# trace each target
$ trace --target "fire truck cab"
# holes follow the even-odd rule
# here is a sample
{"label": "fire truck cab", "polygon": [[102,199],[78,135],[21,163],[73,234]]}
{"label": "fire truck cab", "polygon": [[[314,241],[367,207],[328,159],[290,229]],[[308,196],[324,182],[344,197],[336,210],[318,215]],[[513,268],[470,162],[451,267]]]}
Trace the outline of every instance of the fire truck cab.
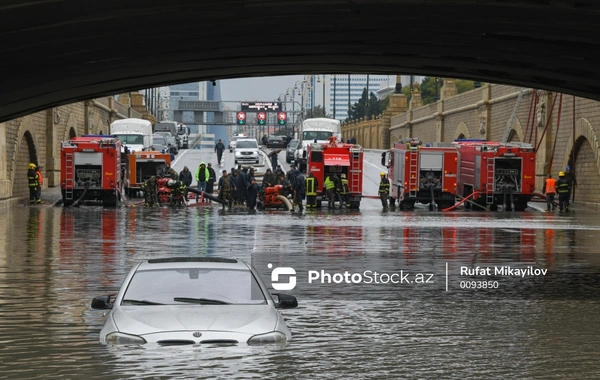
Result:
{"label": "fire truck cab", "polygon": [[450,207],[455,204],[457,173],[457,154],[456,147],[450,143],[435,142],[423,146],[421,140],[417,138],[408,138],[395,143],[393,148],[383,153],[381,164],[387,167],[391,190],[390,201],[390,208],[395,209],[396,199],[401,210],[413,210],[416,203],[428,204],[431,211],[436,204],[438,210]]}
{"label": "fire truck cab", "polygon": [[132,197],[142,190],[142,186],[146,180],[153,176],[158,178],[165,172],[166,164],[171,162],[171,156],[172,155],[155,151],[140,151],[127,155],[124,168],[124,188],[127,195]]}
{"label": "fire truck cab", "polygon": [[101,135],[84,135],[80,137],[76,137],[61,143],[61,188],[63,203],[66,206],[72,205],[75,201],[87,200],[100,201],[106,206],[117,206],[122,184],[121,169],[121,142],[113,136]]}
{"label": "fire truck cab", "polygon": [[[476,203],[483,207],[489,206],[490,210],[497,210],[498,205],[504,205],[504,211],[512,211],[514,206],[514,211],[524,211],[532,197],[535,189],[535,173],[536,155],[533,145],[526,143],[504,143],[473,140],[456,140],[458,155],[459,174],[457,191],[463,198],[477,192],[473,198]],[[465,207],[470,208],[471,204],[467,202]]]}
{"label": "fire truck cab", "polygon": [[341,178],[341,174],[345,174],[348,181],[350,209],[359,209],[362,196],[363,160],[364,150],[360,145],[342,143],[337,141],[337,137],[331,136],[328,143],[310,143],[307,147],[307,174],[312,172],[318,182],[317,199],[317,206],[321,207],[322,202],[328,202],[324,188],[324,180],[330,175],[336,175]]}

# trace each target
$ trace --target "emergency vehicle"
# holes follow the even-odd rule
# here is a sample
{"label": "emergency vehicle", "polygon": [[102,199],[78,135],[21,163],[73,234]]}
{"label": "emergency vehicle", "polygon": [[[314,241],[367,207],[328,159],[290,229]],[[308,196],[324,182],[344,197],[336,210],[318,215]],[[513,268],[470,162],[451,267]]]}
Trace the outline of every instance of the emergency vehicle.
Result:
{"label": "emergency vehicle", "polygon": [[[532,199],[535,188],[535,176],[536,154],[532,144],[524,143],[505,143],[476,140],[455,140],[458,153],[458,163],[459,171],[457,193],[463,197],[476,193],[473,198],[476,203],[491,210],[497,210],[498,205],[504,205],[504,210],[509,211],[513,209],[517,211],[524,211],[528,202]],[[470,203],[466,202],[465,207],[470,208]]]}
{"label": "emergency vehicle", "polygon": [[336,136],[331,136],[328,143],[310,143],[307,147],[307,174],[312,172],[318,181],[317,196],[317,206],[321,207],[321,201],[327,202],[326,193],[324,189],[324,180],[330,175],[337,175],[341,180],[341,174],[345,174],[348,181],[350,208],[358,209],[362,198],[363,158],[364,152],[362,146],[338,142]]}
{"label": "emergency vehicle", "polygon": [[121,142],[113,136],[101,135],[83,135],[61,143],[61,188],[63,204],[69,206],[76,202],[86,200],[101,201],[104,206],[116,206],[119,198],[122,185],[121,168]]}
{"label": "emergency vehicle", "polygon": [[142,186],[150,177],[154,176],[158,178],[164,173],[166,164],[171,162],[171,154],[163,153],[156,151],[140,151],[127,155],[124,165],[124,186],[125,194],[132,197],[137,193],[142,191]]}
{"label": "emergency vehicle", "polygon": [[390,198],[390,208],[394,209],[397,199],[401,210],[413,210],[415,203],[429,204],[430,211],[436,204],[438,210],[444,209],[454,205],[457,185],[457,153],[456,146],[451,143],[434,142],[423,146],[422,141],[417,138],[408,138],[395,143],[390,150],[382,153],[381,165],[388,167],[388,178],[390,182],[391,193]]}

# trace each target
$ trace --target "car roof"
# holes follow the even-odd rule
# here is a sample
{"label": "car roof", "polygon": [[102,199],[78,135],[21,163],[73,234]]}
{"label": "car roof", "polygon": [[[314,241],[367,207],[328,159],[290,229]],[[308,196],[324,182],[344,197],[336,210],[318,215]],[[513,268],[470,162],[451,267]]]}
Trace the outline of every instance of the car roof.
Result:
{"label": "car roof", "polygon": [[159,269],[182,268],[201,268],[224,269],[245,270],[249,270],[248,265],[244,262],[240,260],[234,259],[214,257],[171,257],[167,258],[160,258],[143,260],[137,270],[152,270]]}

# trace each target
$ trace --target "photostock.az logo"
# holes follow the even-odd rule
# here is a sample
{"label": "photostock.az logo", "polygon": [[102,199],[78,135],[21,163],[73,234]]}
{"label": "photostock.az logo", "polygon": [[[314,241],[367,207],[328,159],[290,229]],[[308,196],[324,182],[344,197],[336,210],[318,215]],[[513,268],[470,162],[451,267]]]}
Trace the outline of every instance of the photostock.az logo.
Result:
{"label": "photostock.az logo", "polygon": [[[272,270],[271,277],[272,287],[276,290],[291,290],[295,288],[296,284],[296,272],[293,268],[289,267],[278,267]],[[289,275],[289,282],[279,282],[279,275]],[[266,266],[270,269],[274,266],[270,263]]]}

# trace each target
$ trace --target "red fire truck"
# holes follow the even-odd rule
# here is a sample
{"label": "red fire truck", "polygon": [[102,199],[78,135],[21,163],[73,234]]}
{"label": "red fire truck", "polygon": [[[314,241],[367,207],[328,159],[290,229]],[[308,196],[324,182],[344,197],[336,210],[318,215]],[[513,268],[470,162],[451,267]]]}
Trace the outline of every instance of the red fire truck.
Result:
{"label": "red fire truck", "polygon": [[[475,192],[479,193],[472,197],[476,203],[485,207],[489,206],[490,210],[496,210],[499,204],[504,205],[504,210],[509,211],[513,209],[514,204],[514,211],[524,211],[532,197],[535,189],[535,173],[536,155],[533,145],[525,143],[504,143],[475,140],[456,140],[459,171],[457,193],[465,198]],[[468,202],[464,205],[468,208],[472,205]]]}
{"label": "red fire truck", "polygon": [[416,138],[408,138],[394,144],[393,148],[383,153],[381,164],[388,167],[388,177],[390,181],[391,192],[390,201],[390,208],[395,209],[396,199],[401,210],[413,210],[415,203],[429,204],[430,211],[436,204],[438,209],[443,209],[455,205],[455,199],[457,182],[457,153],[456,146],[451,143],[443,143],[439,142],[422,145],[422,141]]}
{"label": "red fire truck", "polygon": [[153,176],[158,177],[165,171],[166,165],[171,163],[171,154],[154,151],[139,151],[125,156],[124,175],[124,186],[125,194],[131,197],[135,196],[138,192],[142,193],[142,186],[146,180]]}
{"label": "red fire truck", "polygon": [[64,206],[69,206],[76,202],[87,200],[101,201],[106,206],[116,206],[120,194],[122,182],[121,171],[121,144],[119,140],[111,136],[101,135],[84,135],[80,137],[76,137],[61,143],[61,189]]}
{"label": "red fire truck", "polygon": [[307,173],[313,173],[318,182],[317,206],[320,207],[322,201],[328,202],[326,196],[323,184],[327,176],[336,174],[340,179],[342,174],[345,174],[348,181],[350,208],[359,209],[362,196],[363,158],[364,153],[363,148],[359,145],[350,144],[338,142],[335,136],[331,136],[328,143],[310,143],[307,147]]}

